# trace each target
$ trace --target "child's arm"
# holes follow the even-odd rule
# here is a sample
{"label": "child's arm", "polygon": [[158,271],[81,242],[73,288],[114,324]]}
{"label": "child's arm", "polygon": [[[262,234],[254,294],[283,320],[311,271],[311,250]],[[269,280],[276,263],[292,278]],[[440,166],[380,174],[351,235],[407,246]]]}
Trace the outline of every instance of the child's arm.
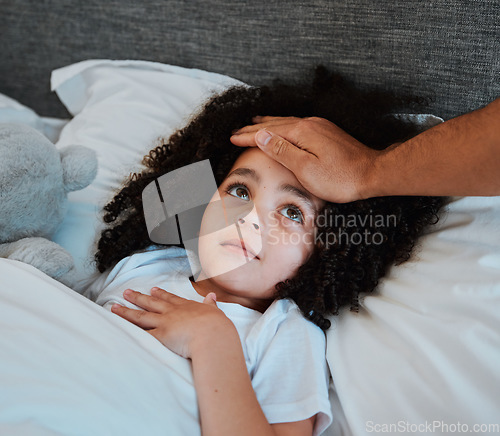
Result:
{"label": "child's arm", "polygon": [[251,383],[245,362],[238,333],[231,322],[231,326],[214,326],[214,330],[206,335],[201,335],[193,345],[191,360],[193,367],[194,381],[198,397],[203,435],[247,435],[252,436],[259,435],[312,435],[314,423],[313,419],[290,423],[270,425],[267,420],[259,404]]}
{"label": "child's arm", "polygon": [[127,300],[145,309],[144,311],[130,309],[117,305],[113,306],[112,311],[133,323],[145,329],[171,350],[182,356],[192,360],[193,376],[199,404],[202,432],[204,436],[245,435],[293,436],[312,435],[315,417],[301,421],[277,424],[269,424],[257,400],[247,369],[239,336],[233,324],[217,307],[212,293],[206,296],[204,304],[181,298],[157,288],[152,288],[151,297],[137,292],[127,291],[123,294]]}

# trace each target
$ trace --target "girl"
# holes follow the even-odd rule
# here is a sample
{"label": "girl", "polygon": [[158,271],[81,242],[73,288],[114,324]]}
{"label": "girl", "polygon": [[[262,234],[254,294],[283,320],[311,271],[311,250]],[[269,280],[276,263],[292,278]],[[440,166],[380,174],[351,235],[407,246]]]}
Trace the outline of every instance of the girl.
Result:
{"label": "girl", "polygon": [[[201,113],[184,128],[149,153],[144,162],[147,168],[140,174],[134,176],[106,207],[105,221],[112,224],[102,234],[96,258],[99,269],[104,271],[119,261],[115,268],[93,285],[93,294],[100,293],[98,303],[112,305],[113,312],[145,329],[173,351],[191,360],[203,434],[298,435],[319,434],[331,421],[327,392],[328,375],[324,357],[324,336],[321,332],[329,327],[328,314],[336,314],[345,304],[357,311],[359,293],[372,291],[391,265],[407,260],[418,237],[428,225],[437,221],[437,214],[444,201],[440,198],[407,197],[375,198],[347,204],[326,203],[304,189],[292,173],[269,158],[259,149],[241,149],[228,142],[232,132],[250,123],[253,117],[260,114],[303,117],[316,116],[328,119],[365,144],[381,150],[418,132],[416,128],[389,115],[417,102],[413,99],[401,99],[379,92],[362,92],[320,68],[312,85],[277,85],[260,88],[233,88],[209,102]],[[141,196],[143,189],[162,174],[209,158],[219,189],[203,215],[199,248],[200,274],[195,282],[189,275],[186,253],[181,248],[151,249],[143,216]],[[251,212],[233,225],[203,235],[203,225],[210,221],[211,205],[218,200],[252,201]]]}

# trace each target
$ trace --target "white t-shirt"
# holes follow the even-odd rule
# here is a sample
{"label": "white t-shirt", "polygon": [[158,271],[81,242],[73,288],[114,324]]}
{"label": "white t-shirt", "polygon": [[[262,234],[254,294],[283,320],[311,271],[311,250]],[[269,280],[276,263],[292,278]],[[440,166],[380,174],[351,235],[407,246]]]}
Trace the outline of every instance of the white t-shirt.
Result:
{"label": "white t-shirt", "polygon": [[[234,324],[240,336],[246,363],[258,400],[267,418],[270,423],[292,422],[306,419],[317,414],[314,434],[317,435],[327,428],[332,419],[328,392],[329,374],[325,354],[325,335],[319,328],[304,318],[294,301],[284,300],[275,300],[263,314],[259,312],[234,303],[217,302],[217,305]],[[111,271],[100,276],[84,293],[99,304],[109,309],[115,302],[129,307],[138,308],[123,298],[123,291],[129,288],[149,295],[152,287],[156,286],[187,299],[202,302],[203,298],[194,289],[189,279],[191,272],[185,249],[172,247],[165,249],[148,251],[132,255],[119,262]]]}

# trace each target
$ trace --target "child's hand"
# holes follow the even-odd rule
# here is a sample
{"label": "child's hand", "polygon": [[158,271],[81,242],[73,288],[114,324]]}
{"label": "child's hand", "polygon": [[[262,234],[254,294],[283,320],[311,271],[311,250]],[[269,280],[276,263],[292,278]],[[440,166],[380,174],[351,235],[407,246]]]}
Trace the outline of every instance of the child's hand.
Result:
{"label": "child's hand", "polygon": [[191,358],[194,350],[199,346],[205,346],[215,337],[220,338],[228,328],[234,328],[233,324],[217,306],[214,293],[209,293],[201,303],[185,299],[158,288],[152,288],[150,296],[128,289],[124,291],[124,298],[144,310],[130,309],[117,304],[111,307],[112,312],[142,328],[152,335],[168,348],[183,357]]}

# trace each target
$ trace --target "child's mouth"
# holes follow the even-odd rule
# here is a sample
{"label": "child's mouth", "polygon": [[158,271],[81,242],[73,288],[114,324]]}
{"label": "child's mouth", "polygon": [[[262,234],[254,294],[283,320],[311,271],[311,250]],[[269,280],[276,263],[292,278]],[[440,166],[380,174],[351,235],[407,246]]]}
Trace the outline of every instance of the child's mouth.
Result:
{"label": "child's mouth", "polygon": [[238,239],[233,239],[222,242],[220,245],[231,251],[236,253],[243,254],[246,258],[250,259],[260,259],[254,251],[246,244],[242,240]]}

